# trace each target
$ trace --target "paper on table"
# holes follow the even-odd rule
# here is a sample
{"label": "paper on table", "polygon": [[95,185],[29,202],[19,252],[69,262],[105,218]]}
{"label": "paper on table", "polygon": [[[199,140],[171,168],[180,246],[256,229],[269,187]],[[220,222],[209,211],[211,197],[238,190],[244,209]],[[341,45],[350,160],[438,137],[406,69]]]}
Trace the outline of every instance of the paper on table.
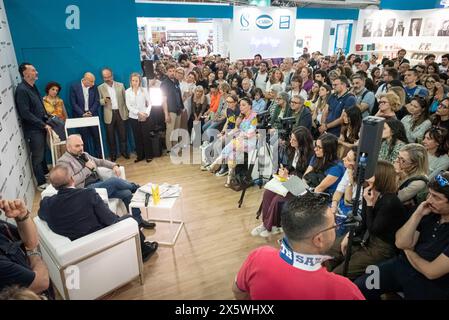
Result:
{"label": "paper on table", "polygon": [[[161,199],[165,198],[169,198],[176,197],[180,196],[180,188],[178,184],[174,185],[171,185],[167,183],[163,184],[159,186],[159,191],[160,197]],[[144,200],[145,198],[145,193],[152,194],[152,185],[154,185],[150,183],[140,187],[140,188],[137,190],[141,192],[135,194],[135,196],[138,195],[140,200],[140,195]]]}

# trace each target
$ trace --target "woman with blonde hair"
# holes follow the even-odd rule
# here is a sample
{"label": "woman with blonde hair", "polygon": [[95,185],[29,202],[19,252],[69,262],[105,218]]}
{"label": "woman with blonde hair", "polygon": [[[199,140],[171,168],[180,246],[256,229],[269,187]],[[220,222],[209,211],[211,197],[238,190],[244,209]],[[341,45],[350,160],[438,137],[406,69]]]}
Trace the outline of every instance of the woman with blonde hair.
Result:
{"label": "woman with blonde hair", "polygon": [[152,161],[152,157],[150,129],[150,120],[149,118],[151,110],[151,103],[148,91],[141,87],[141,83],[142,79],[139,73],[132,73],[130,77],[130,87],[125,92],[126,105],[129,111],[129,119],[133,132],[135,143],[137,157],[134,162],[138,162],[144,159],[148,162]]}
{"label": "woman with blonde hair", "polygon": [[403,146],[400,150],[399,154],[394,163],[395,170],[397,174],[398,187],[398,197],[408,210],[409,214],[415,210],[417,206],[422,200],[422,192],[425,191],[428,181],[428,172],[429,168],[428,155],[427,151],[423,145],[415,143],[411,143]]}
{"label": "woman with blonde hair", "polygon": [[401,102],[399,96],[395,93],[390,91],[386,93],[379,96],[379,109],[377,113],[376,112],[376,116],[381,117],[388,119],[392,118],[397,119],[395,112],[399,110],[401,107]]}
{"label": "woman with blonde hair", "polygon": [[272,86],[276,84],[278,84],[282,86],[282,91],[285,91],[286,87],[284,81],[284,76],[281,70],[279,69],[273,69],[270,75],[270,77],[266,85],[266,92],[268,92],[270,91]]}

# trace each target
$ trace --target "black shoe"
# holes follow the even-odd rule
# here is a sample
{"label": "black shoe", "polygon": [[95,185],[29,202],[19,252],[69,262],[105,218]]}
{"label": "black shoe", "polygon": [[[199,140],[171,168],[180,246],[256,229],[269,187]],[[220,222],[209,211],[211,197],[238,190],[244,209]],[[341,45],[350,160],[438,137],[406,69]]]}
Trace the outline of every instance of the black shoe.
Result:
{"label": "black shoe", "polygon": [[134,160],[134,164],[135,163],[142,161],[144,159],[138,158]]}
{"label": "black shoe", "polygon": [[143,220],[142,221],[139,225],[140,228],[149,229],[154,229],[156,225],[154,222],[150,222]]}
{"label": "black shoe", "polygon": [[110,161],[113,162],[114,162],[118,159],[117,158],[115,155],[111,155],[110,157]]}
{"label": "black shoe", "polygon": [[130,159],[130,157],[128,153],[121,153],[122,156],[126,159]]}
{"label": "black shoe", "polygon": [[134,193],[141,187],[140,185],[135,183],[131,183],[132,187],[131,191],[130,189],[131,193],[135,194]]}
{"label": "black shoe", "polygon": [[144,242],[144,244],[142,248],[142,258],[143,262],[144,262],[148,261],[151,256],[156,252],[158,247],[158,243],[156,242]]}
{"label": "black shoe", "polygon": [[149,159],[146,159],[147,164],[148,163],[152,161],[154,159],[150,158],[147,158]]}
{"label": "black shoe", "polygon": [[228,171],[228,166],[226,165],[222,165],[220,170],[216,173],[216,176],[225,176],[227,175],[229,170]]}

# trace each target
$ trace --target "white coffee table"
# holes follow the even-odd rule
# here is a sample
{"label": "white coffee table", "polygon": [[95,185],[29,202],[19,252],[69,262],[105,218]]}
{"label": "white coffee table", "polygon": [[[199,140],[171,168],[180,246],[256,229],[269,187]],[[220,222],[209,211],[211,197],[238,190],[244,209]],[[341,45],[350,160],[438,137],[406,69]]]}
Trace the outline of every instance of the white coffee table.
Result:
{"label": "white coffee table", "polygon": [[[130,214],[132,208],[145,209],[141,211],[145,219],[157,222],[169,223],[170,233],[173,229],[173,225],[178,225],[177,228],[172,237],[171,240],[165,241],[158,241],[160,245],[174,246],[181,231],[184,224],[182,220],[183,208],[183,204],[182,189],[183,188],[179,187],[179,196],[166,198],[162,194],[162,197],[157,205],[154,204],[152,196],[151,195],[147,206],[145,206],[145,203],[141,201],[132,201],[137,198],[141,199],[143,193],[139,191],[136,192],[129,206]],[[150,218],[150,214],[153,215],[157,213],[159,216],[162,215],[168,214],[168,218]],[[180,219],[175,219],[175,214],[179,209],[179,215]]]}

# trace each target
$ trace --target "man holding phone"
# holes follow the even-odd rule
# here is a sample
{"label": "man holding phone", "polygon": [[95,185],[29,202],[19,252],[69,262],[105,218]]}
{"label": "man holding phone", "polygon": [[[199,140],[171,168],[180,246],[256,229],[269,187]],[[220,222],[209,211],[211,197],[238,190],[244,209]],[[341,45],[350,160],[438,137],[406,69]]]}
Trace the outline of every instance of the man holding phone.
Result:
{"label": "man holding phone", "polygon": [[127,142],[126,125],[128,118],[128,109],[126,105],[125,89],[123,83],[114,81],[113,71],[108,67],[102,69],[102,75],[104,83],[99,86],[98,89],[100,97],[100,103],[104,108],[104,120],[106,127],[108,147],[111,161],[115,162],[117,158],[116,133],[118,134],[120,145],[120,153],[125,159],[129,159],[129,154],[127,150]]}

